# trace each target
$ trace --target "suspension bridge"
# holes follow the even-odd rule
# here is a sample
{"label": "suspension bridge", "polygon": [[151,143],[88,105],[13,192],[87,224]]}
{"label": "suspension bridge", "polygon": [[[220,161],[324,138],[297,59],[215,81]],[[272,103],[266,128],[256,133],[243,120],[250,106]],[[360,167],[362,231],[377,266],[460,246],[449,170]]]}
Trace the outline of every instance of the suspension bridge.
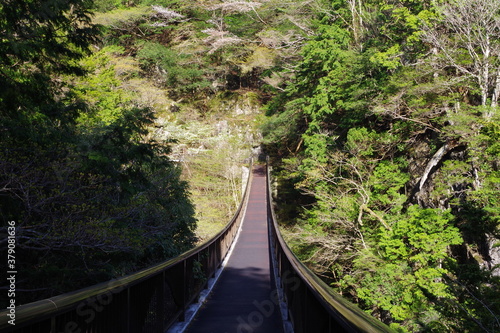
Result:
{"label": "suspension bridge", "polygon": [[183,333],[285,333],[360,332],[392,332],[389,328],[335,293],[322,281],[296,258],[284,241],[279,231],[272,204],[269,168],[263,165],[254,165],[251,169],[242,201],[233,218],[221,232],[205,243],[175,258],[131,275],[51,298],[20,306],[15,309],[15,326],[11,322],[12,312],[8,309],[0,313],[0,332],[25,333]]}

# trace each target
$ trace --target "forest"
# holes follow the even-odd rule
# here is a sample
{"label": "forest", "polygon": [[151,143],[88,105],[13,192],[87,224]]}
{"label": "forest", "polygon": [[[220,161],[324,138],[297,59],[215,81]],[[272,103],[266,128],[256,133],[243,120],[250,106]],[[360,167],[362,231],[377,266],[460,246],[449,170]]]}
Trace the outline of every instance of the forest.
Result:
{"label": "forest", "polygon": [[298,257],[337,292],[398,332],[495,332],[500,330],[500,50],[500,2],[493,0],[257,0],[2,0],[0,8],[0,254],[6,259],[8,226],[15,221],[18,264],[18,301],[30,302],[118,277],[173,257],[196,245],[223,225],[239,202],[242,166],[253,150],[269,156],[273,170],[276,208],[285,238]]}

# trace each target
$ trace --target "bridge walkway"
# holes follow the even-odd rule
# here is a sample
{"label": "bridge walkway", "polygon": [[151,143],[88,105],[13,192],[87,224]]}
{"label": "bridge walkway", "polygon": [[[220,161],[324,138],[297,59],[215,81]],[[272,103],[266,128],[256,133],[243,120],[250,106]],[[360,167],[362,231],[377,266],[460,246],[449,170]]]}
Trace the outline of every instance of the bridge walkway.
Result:
{"label": "bridge walkway", "polygon": [[266,174],[265,167],[257,165],[253,170],[253,179],[251,184],[248,204],[240,233],[232,253],[217,282],[207,300],[186,330],[187,333],[282,333],[282,325],[279,307],[277,305],[273,283],[271,276],[266,201]]}

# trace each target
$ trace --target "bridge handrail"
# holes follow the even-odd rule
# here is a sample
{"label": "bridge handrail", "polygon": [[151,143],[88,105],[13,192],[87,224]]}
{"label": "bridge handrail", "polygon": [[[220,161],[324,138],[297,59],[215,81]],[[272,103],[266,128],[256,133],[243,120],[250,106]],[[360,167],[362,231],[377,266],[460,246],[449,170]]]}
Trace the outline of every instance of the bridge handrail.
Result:
{"label": "bridge handrail", "polygon": [[281,289],[288,313],[284,317],[291,322],[294,333],[325,332],[394,332],[389,327],[364,312],[355,305],[345,299],[337,293],[301,262],[290,249],[281,235],[273,207],[271,185],[271,168],[268,162],[267,173],[267,203],[270,228],[271,248],[271,254],[274,258],[278,277],[278,284]]}
{"label": "bridge handrail", "polygon": [[[9,310],[0,311],[0,332],[22,332],[26,331],[55,332],[131,332],[164,332],[178,320],[182,320],[188,306],[198,298],[209,278],[213,276],[225,257],[236,235],[243,218],[243,209],[247,203],[252,175],[252,162],[250,162],[248,177],[240,205],[229,223],[216,235],[202,244],[174,258],[132,274],[61,295],[15,307],[15,326],[9,323]],[[141,295],[139,305],[132,304],[133,295]],[[105,318],[111,316],[112,322],[108,322]],[[153,308],[158,312],[152,316]],[[145,304],[146,309],[139,308]]]}

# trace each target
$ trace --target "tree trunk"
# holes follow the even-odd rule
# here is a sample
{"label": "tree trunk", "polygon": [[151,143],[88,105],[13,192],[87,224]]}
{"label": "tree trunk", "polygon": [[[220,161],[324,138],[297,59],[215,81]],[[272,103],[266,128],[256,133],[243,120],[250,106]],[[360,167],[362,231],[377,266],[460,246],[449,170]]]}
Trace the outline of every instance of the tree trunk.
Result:
{"label": "tree trunk", "polygon": [[351,22],[352,27],[353,35],[356,45],[361,49],[362,47],[360,42],[361,36],[361,31],[363,23],[361,8],[361,0],[350,0],[348,1],[351,13],[352,19],[352,24]]}
{"label": "tree trunk", "polygon": [[430,173],[435,166],[440,162],[449,149],[449,147],[448,143],[445,143],[434,155],[431,159],[427,165],[419,183],[419,191],[421,191],[423,187],[423,186],[428,178]]}
{"label": "tree trunk", "polygon": [[495,108],[496,107],[498,106],[498,102],[500,86],[500,70],[498,71],[497,71],[494,90],[492,96],[491,106]]}

